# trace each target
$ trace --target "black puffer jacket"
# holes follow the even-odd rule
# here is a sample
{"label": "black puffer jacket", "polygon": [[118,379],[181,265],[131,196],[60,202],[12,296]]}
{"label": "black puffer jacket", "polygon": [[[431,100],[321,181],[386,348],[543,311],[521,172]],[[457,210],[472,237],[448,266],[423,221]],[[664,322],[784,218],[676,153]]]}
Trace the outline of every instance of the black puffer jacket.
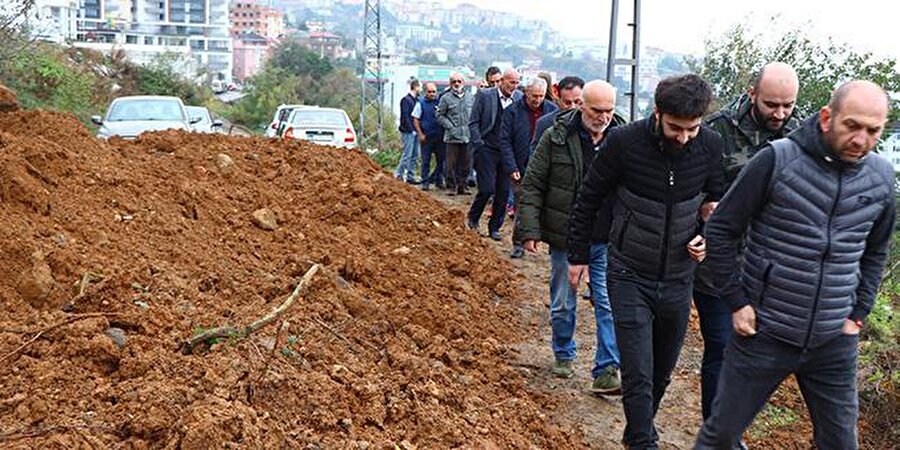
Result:
{"label": "black puffer jacket", "polygon": [[568,251],[570,264],[587,264],[590,258],[590,238],[594,220],[604,198],[611,194],[616,195],[610,237],[610,255],[646,279],[661,280],[685,279],[692,276],[695,265],[688,254],[686,244],[699,232],[698,209],[703,201],[717,201],[723,195],[722,141],[718,134],[703,125],[697,137],[681,150],[666,150],[654,118],[650,117],[615,129],[606,138],[581,187],[569,223]]}
{"label": "black puffer jacket", "polygon": [[[786,139],[775,141],[756,155],[740,175],[713,215],[707,227],[709,258],[721,295],[735,310],[751,303],[756,311],[758,331],[798,347],[813,348],[823,345],[839,335],[846,319],[864,319],[871,309],[881,277],[894,220],[893,170],[890,164],[878,155],[870,154],[857,163],[843,162],[836,157],[824,140],[818,124],[818,116],[813,116]],[[733,265],[741,236],[746,236],[746,248],[739,272]]]}

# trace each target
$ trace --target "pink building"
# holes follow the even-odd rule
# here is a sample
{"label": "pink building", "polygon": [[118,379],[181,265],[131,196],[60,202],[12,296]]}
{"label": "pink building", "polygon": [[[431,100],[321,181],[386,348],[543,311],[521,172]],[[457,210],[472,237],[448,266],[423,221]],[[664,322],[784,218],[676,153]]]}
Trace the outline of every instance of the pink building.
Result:
{"label": "pink building", "polygon": [[270,41],[254,33],[248,33],[234,36],[233,45],[233,77],[243,82],[247,78],[253,76],[259,72],[267,59],[271,54],[274,48]]}

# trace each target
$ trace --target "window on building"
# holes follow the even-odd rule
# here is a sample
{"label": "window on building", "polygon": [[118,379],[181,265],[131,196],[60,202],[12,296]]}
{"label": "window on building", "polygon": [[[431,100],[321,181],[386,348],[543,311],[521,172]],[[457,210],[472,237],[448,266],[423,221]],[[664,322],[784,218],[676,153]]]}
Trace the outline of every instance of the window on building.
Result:
{"label": "window on building", "polygon": [[138,37],[134,35],[126,35],[126,39],[125,40],[126,44],[137,44],[138,42]]}

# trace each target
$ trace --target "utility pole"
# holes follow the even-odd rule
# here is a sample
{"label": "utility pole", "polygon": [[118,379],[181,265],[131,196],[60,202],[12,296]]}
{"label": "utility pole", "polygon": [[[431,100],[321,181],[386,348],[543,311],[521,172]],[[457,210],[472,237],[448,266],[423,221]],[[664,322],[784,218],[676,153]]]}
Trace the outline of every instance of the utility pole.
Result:
{"label": "utility pole", "polygon": [[607,64],[607,81],[612,84],[616,66],[631,66],[631,71],[630,90],[623,94],[630,98],[630,121],[636,120],[637,106],[637,100],[639,85],[640,47],[640,20],[641,0],[634,0],[633,19],[627,26],[632,28],[632,33],[631,58],[617,58],[617,43],[619,0],[612,0],[611,20],[609,44]]}
{"label": "utility pole", "polygon": [[[366,149],[376,145],[379,151],[384,147],[383,127],[384,83],[383,76],[382,59],[381,0],[365,0],[363,40],[363,67],[361,79],[361,93],[360,126],[359,135],[361,148]],[[367,109],[375,112],[375,124],[367,124],[365,117]]]}

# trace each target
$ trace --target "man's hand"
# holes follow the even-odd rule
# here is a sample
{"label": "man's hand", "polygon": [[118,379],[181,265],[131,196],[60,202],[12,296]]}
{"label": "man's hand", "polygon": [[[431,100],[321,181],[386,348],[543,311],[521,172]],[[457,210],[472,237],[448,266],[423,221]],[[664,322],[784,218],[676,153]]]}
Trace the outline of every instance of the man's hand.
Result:
{"label": "man's hand", "polygon": [[704,222],[708,222],[711,215],[717,206],[719,202],[706,202],[701,205],[699,213],[702,221]]}
{"label": "man's hand", "polygon": [[538,251],[539,243],[538,241],[534,240],[525,240],[523,244],[524,249],[530,253],[535,253]]}
{"label": "man's hand", "polygon": [[418,133],[418,139],[421,145],[424,145],[426,142],[426,137],[425,135],[420,133],[419,135]]}
{"label": "man's hand", "polygon": [[697,235],[687,244],[687,249],[692,259],[697,262],[701,262],[705,259],[706,255],[706,244],[705,240],[702,235]]}
{"label": "man's hand", "polygon": [[570,285],[573,290],[577,291],[581,281],[584,278],[588,275],[588,265],[569,265],[568,274],[568,278]]}
{"label": "man's hand", "polygon": [[845,319],[842,330],[842,333],[846,335],[856,335],[860,333],[861,329],[859,325],[854,321],[849,319]]}
{"label": "man's hand", "polygon": [[521,178],[520,172],[519,171],[515,171],[510,174],[510,176],[513,181],[519,181]]}
{"label": "man's hand", "polygon": [[755,312],[752,306],[747,305],[732,313],[733,328],[738,335],[747,337],[748,336],[752,336],[756,334],[756,317]]}

